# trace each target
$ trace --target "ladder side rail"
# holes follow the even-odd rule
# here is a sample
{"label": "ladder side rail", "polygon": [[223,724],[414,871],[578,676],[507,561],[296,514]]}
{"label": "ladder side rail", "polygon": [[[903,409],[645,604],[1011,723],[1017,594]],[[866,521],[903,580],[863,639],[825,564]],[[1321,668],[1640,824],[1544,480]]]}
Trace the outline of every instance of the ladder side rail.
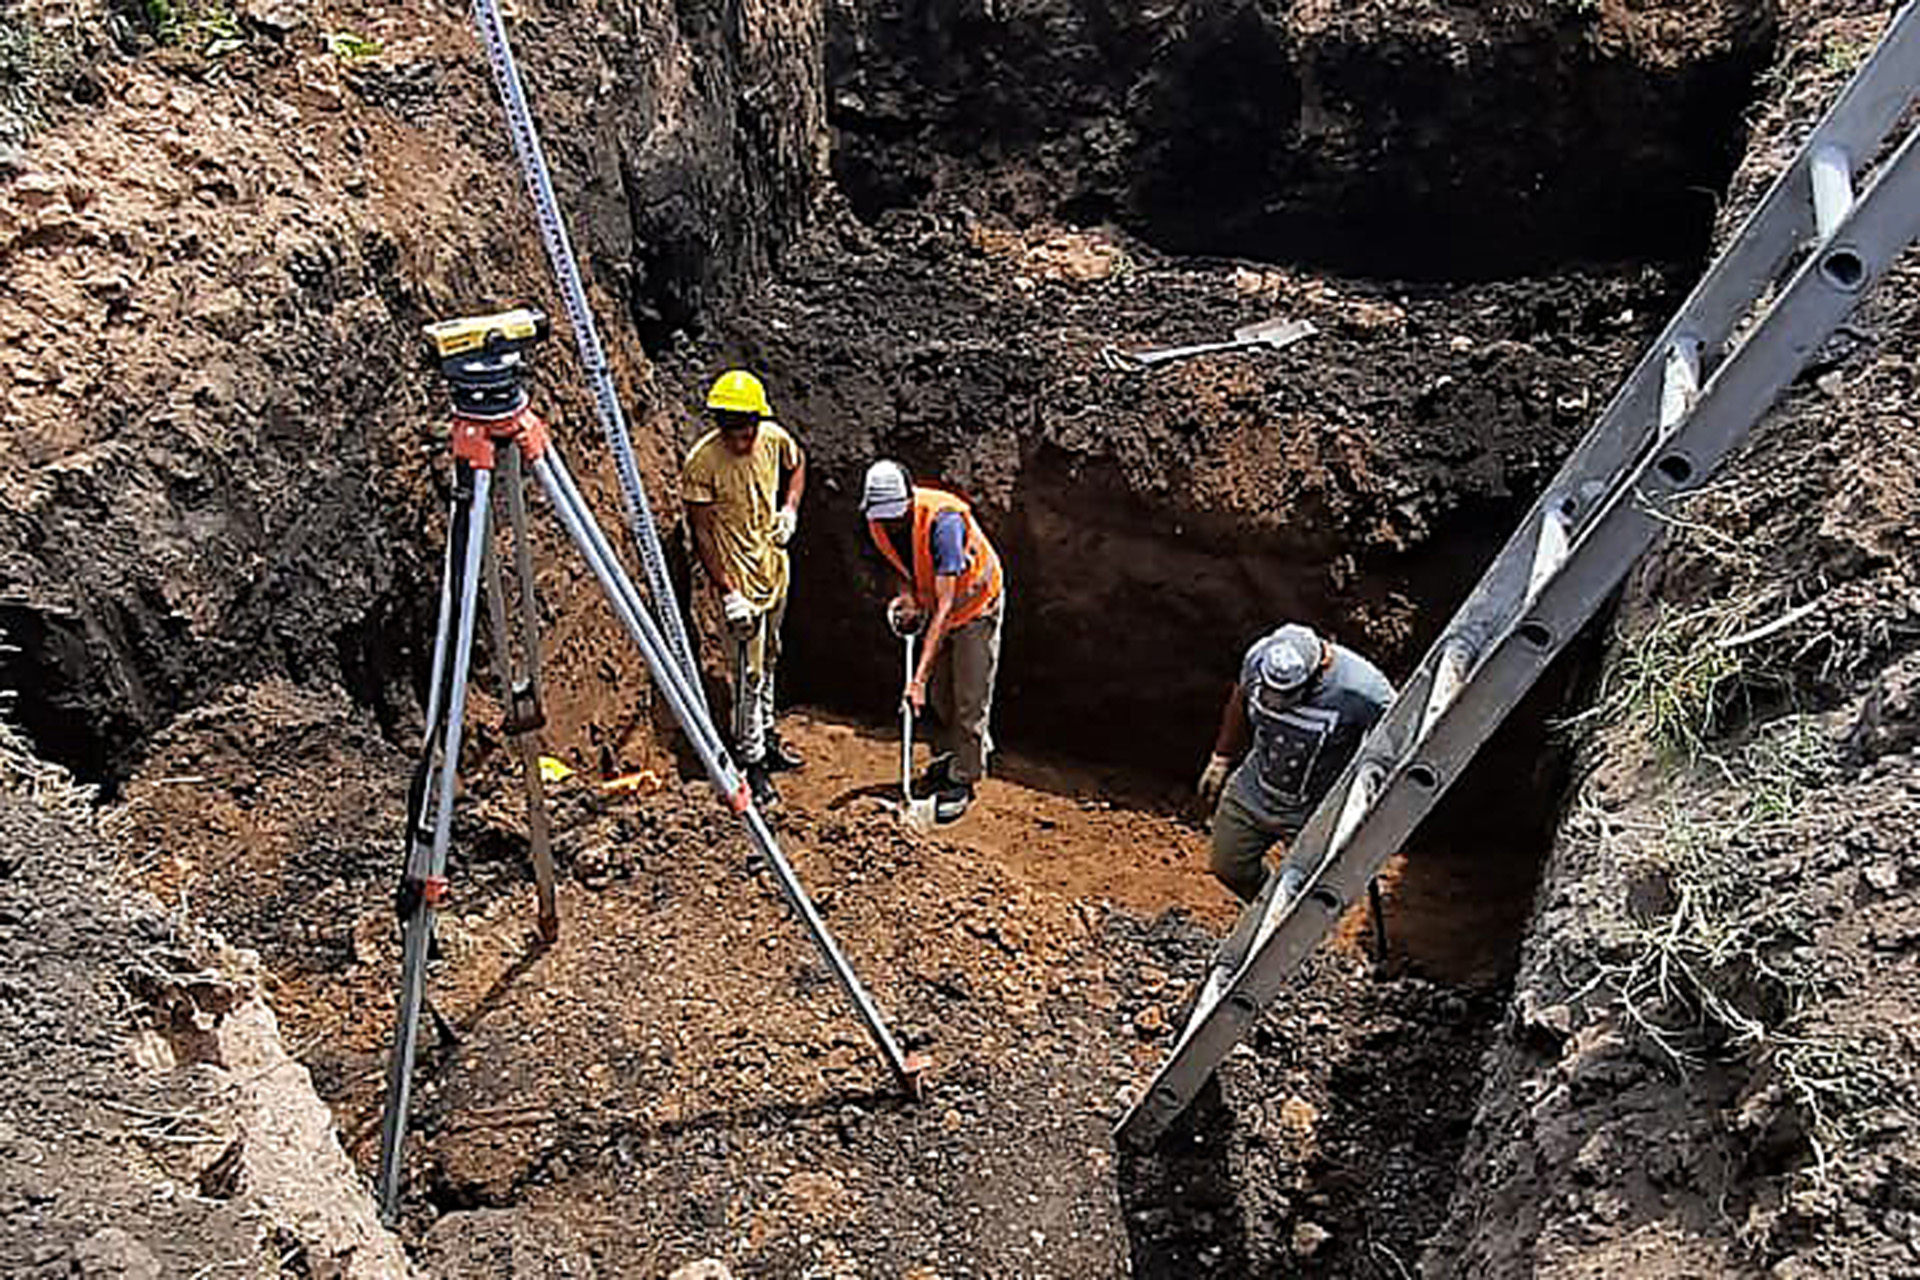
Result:
{"label": "ladder side rail", "polygon": [[[1525,618],[1503,635],[1419,744],[1419,749],[1388,776],[1370,811],[1338,855],[1320,867],[1274,927],[1202,1016],[1196,1018],[1145,1094],[1117,1127],[1121,1137],[1137,1142],[1152,1138],[1179,1113],[1280,987],[1417,826],[1555,655],[1592,615],[1663,529],[1657,507],[1698,487],[1757,424],[1816,349],[1920,233],[1920,130],[1915,130],[1883,168],[1820,254],[1807,260],[1747,339],[1710,379],[1695,410],[1597,516],[1558,573],[1544,584]],[[1335,807],[1323,801],[1301,835],[1302,846],[1326,851],[1336,819]],[[1380,732],[1414,714],[1405,698],[1368,740],[1333,794],[1344,794]]]}
{"label": "ladder side rail", "polygon": [[[1797,252],[1825,229],[1816,220],[1814,162],[1836,150],[1847,157],[1855,172],[1873,160],[1913,99],[1920,80],[1920,0],[1911,0],[1892,18],[1878,45],[1702,278],[1672,320],[1652,344],[1495,559],[1529,557],[1548,514],[1558,508],[1576,537],[1628,465],[1659,440],[1669,361],[1677,349],[1690,352],[1698,376],[1724,355],[1734,332]],[[1484,579],[1442,634],[1481,646],[1508,621],[1511,597],[1486,592]]]}

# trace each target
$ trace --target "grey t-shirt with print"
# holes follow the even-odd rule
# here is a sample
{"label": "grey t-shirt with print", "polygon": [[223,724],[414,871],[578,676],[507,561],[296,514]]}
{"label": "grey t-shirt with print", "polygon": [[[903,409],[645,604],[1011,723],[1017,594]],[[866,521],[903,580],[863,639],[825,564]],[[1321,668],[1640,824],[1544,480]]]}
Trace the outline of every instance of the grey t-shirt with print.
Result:
{"label": "grey t-shirt with print", "polygon": [[1229,794],[1259,822],[1292,835],[1299,830],[1358,749],[1366,734],[1384,713],[1394,696],[1393,686],[1369,660],[1335,643],[1332,663],[1301,703],[1279,714],[1263,707],[1254,695],[1263,651],[1277,640],[1271,633],[1250,647],[1241,669],[1240,682],[1252,735],[1251,749],[1228,781]]}

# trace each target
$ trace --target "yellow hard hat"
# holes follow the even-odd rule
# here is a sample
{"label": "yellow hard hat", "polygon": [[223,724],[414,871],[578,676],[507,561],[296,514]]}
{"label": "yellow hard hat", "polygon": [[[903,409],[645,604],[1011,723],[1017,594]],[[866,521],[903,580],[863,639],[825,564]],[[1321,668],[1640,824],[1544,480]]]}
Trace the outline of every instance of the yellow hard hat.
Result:
{"label": "yellow hard hat", "polygon": [[753,414],[761,417],[770,417],[772,412],[764,387],[760,380],[750,373],[738,369],[725,372],[714,382],[707,399],[707,409]]}

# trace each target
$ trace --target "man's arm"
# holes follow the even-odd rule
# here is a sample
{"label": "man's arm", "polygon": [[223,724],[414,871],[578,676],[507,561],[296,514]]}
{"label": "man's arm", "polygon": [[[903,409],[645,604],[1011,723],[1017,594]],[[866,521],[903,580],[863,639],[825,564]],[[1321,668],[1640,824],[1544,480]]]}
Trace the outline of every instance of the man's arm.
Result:
{"label": "man's arm", "polygon": [[935,606],[927,626],[924,643],[915,673],[906,690],[906,696],[917,712],[924,706],[926,685],[936,656],[947,632],[957,589],[957,575],[935,575]]}
{"label": "man's arm", "polygon": [[1236,682],[1223,709],[1213,751],[1196,787],[1196,792],[1207,807],[1217,804],[1233,761],[1245,750],[1250,735],[1246,712],[1243,686]]}
{"label": "man's arm", "polygon": [[724,595],[734,592],[736,587],[721,565],[714,531],[715,507],[712,502],[687,503],[687,510],[693,533],[696,550],[700,561],[717,590]]}
{"label": "man's arm", "polygon": [[1246,714],[1244,688],[1237,680],[1223,709],[1213,750],[1216,755],[1232,760],[1244,752],[1250,736],[1250,728]]}
{"label": "man's arm", "polygon": [[795,442],[794,449],[795,463],[791,470],[788,482],[784,508],[796,517],[804,494],[807,470],[806,454]]}

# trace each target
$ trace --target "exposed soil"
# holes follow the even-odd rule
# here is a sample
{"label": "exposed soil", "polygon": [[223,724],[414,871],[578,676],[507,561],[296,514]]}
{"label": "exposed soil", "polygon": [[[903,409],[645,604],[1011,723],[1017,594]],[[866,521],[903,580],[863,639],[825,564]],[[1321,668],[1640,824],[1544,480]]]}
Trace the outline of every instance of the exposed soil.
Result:
{"label": "exposed soil", "polygon": [[216,1269],[254,1274],[322,1274],[370,1280],[407,1274],[398,1242],[379,1227],[301,1067],[286,1056],[244,957],[222,952],[189,924],[115,876],[116,851],[99,833],[87,800],[61,773],[32,761],[11,729],[0,725],[0,1074],[8,1082],[0,1126],[0,1269],[13,1276],[186,1276]]}
{"label": "exposed soil", "polygon": [[[1920,929],[1915,676],[1920,634],[1920,564],[1912,531],[1920,514],[1920,451],[1911,363],[1919,280],[1910,257],[1812,364],[1807,375],[1631,583],[1601,690],[1648,666],[1661,681],[1680,681],[1676,659],[1714,642],[1779,623],[1738,648],[1710,694],[1682,699],[1694,742],[1678,747],[1642,714],[1605,717],[1583,749],[1578,790],[1548,865],[1509,1016],[1498,1041],[1451,1218],[1428,1260],[1430,1274],[1764,1274],[1778,1277],[1920,1275],[1920,1202],[1916,1202],[1915,1062],[1920,1060]],[[1782,13],[1786,48],[1749,158],[1736,178],[1722,233],[1754,203],[1885,20],[1884,6],[1791,5]]]}
{"label": "exposed soil", "polygon": [[[1180,1004],[1231,914],[1185,792],[1242,647],[1284,616],[1316,623],[1401,674],[1426,644],[1808,116],[1873,36],[1879,7],[1839,4],[1181,5],[1004,1],[646,4],[522,6],[514,30],[663,521],[678,540],[671,480],[699,389],[722,360],[760,368],[816,467],[799,538],[786,686],[810,769],[788,780],[779,826],[805,883],[902,1038],[938,1061],[928,1099],[901,1100],[822,966],[707,788],[679,775],[642,671],[573,560],[539,535],[552,751],[580,769],[555,791],[564,933],[534,944],[521,801],[484,679],[477,689],[409,1161],[403,1239],[433,1274],[660,1275],[702,1256],[754,1276],[1920,1274],[1913,1137],[1916,589],[1910,270],[1819,361],[1778,423],[1631,590],[1617,630],[1574,649],[1386,877],[1390,954],[1370,958],[1363,915],[1345,921],[1161,1149],[1116,1154],[1108,1128],[1168,1045]],[[241,1260],[265,1275],[396,1264],[250,983],[261,985],[362,1172],[372,1165],[398,958],[390,904],[438,570],[445,469],[419,323],[548,292],[480,57],[454,11],[245,0],[233,49],[193,10],[158,49],[135,13],[22,8],[67,51],[0,150],[0,432],[0,682],[36,750],[109,785],[102,824],[0,795],[1,1270],[127,1274]],[[896,667],[851,495],[878,453],[968,491],[1006,554],[1012,587],[999,726],[1009,749],[962,824],[914,838],[886,814]],[[1621,671],[1676,610],[1685,654],[1815,603],[1740,659],[1681,757],[1607,709]],[[1650,990],[1628,979],[1659,925],[1705,894],[1741,946]],[[563,340],[541,355],[538,392],[604,518],[618,511]],[[1101,351],[1213,338],[1278,315],[1319,329],[1298,346],[1120,373]],[[1547,727],[1598,690],[1570,812],[1542,882],[1539,862],[1567,791],[1567,740]],[[1755,92],[1760,131],[1714,224]],[[644,765],[656,784],[616,799],[595,783]],[[282,1229],[264,1203],[327,1205]],[[259,953],[257,977],[201,929]]]}
{"label": "exposed soil", "polygon": [[[231,682],[276,673],[341,685],[392,730],[425,683],[445,489],[444,402],[419,335],[425,321],[546,296],[546,273],[482,56],[458,12],[364,3],[315,10],[291,1],[245,5],[238,48],[207,58],[192,34],[155,53],[134,18],[46,4],[28,15],[85,61],[96,102],[69,112],[6,165],[0,188],[0,368],[7,382],[0,487],[0,622],[17,650],[0,660],[19,720],[48,754],[109,785],[127,774],[140,738]],[[818,16],[795,0],[748,0],[719,15],[659,1],[605,15],[566,6],[524,24],[522,56],[593,286],[650,475],[670,520],[674,433],[662,430],[641,341],[726,297],[721,283],[766,262],[804,213],[819,157]],[[553,663],[556,678],[644,684],[643,667],[623,644],[578,644],[563,621]],[[554,342],[539,393],[565,444],[596,438],[565,340]],[[600,738],[641,756],[653,745],[644,707],[591,713]],[[560,561],[542,586],[561,614],[588,575]],[[597,449],[575,453],[588,492],[612,497]],[[322,31],[378,42],[376,57],[332,53]],[[584,736],[585,710],[562,696],[558,722]]]}
{"label": "exposed soil", "polygon": [[1773,7],[1750,0],[1635,4],[1539,0],[1493,5],[1441,3],[1145,3],[1140,0],[948,0],[916,5],[839,1],[830,7],[829,60],[835,177],[863,217],[948,196],[983,214],[1027,224],[1115,222],[1169,252],[1256,257],[1378,278],[1513,278],[1595,261],[1695,263],[1705,247],[1719,191],[1741,152],[1743,110],[1770,53]]}
{"label": "exposed soil", "polygon": [[[1010,738],[1186,775],[1203,754],[1244,647],[1286,616],[1320,626],[1399,672],[1421,652],[1625,366],[1634,344],[1668,300],[1665,278],[1652,271],[1440,289],[1335,281],[1286,269],[1166,260],[1111,234],[997,232],[958,215],[900,214],[876,232],[843,215],[807,236],[753,307],[727,319],[718,349],[768,372],[776,409],[809,447],[820,490],[798,535],[788,684],[796,696],[884,717],[898,664],[878,620],[882,583],[854,504],[864,466],[883,450],[973,497],[1004,554],[1010,597],[999,720]],[[1275,314],[1310,320],[1321,332],[1286,351],[1216,355],[1137,376],[1103,368],[1100,350],[1206,340]]]}
{"label": "exposed soil", "polygon": [[[709,1254],[750,1275],[834,1274],[1116,1274],[1245,1274],[1294,1265],[1293,1222],[1329,1231],[1308,1272],[1340,1275],[1377,1244],[1411,1259],[1443,1200],[1491,1007],[1481,988],[1432,985],[1412,972],[1469,970],[1484,961],[1485,938],[1458,938],[1419,901],[1390,891],[1399,977],[1370,978],[1358,924],[1228,1075],[1230,1090],[1294,1099],[1282,1118],[1229,1124],[1200,1151],[1117,1169],[1107,1130],[1143,1070],[1164,1050],[1177,1005],[1233,910],[1204,869],[1203,839],[1177,797],[1138,777],[1013,757],[967,819],[929,839],[903,836],[882,805],[898,742],[842,720],[792,716],[790,733],[815,764],[787,778],[779,828],[826,918],[904,1038],[939,1063],[926,1101],[902,1102],[820,963],[725,817],[696,784],[609,802],[580,774],[557,794],[564,928],[551,950],[534,945],[513,781],[483,754],[457,840],[462,853],[454,908],[443,920],[432,1002],[458,1038],[425,1054],[410,1171],[409,1224],[438,1273],[465,1274],[504,1239],[616,1273],[656,1274]],[[372,1157],[398,952],[377,851],[399,822],[404,762],[365,743],[343,753],[314,746],[353,739],[342,704],[270,685],[181,721],[163,737],[116,819],[150,886],[230,932],[262,940],[277,1010],[362,1160]],[[1187,1182],[1244,1181],[1213,1231],[1189,1216]],[[1351,1109],[1346,1084],[1394,1079],[1395,1109]],[[1302,1166],[1274,1166],[1277,1122]]]}

